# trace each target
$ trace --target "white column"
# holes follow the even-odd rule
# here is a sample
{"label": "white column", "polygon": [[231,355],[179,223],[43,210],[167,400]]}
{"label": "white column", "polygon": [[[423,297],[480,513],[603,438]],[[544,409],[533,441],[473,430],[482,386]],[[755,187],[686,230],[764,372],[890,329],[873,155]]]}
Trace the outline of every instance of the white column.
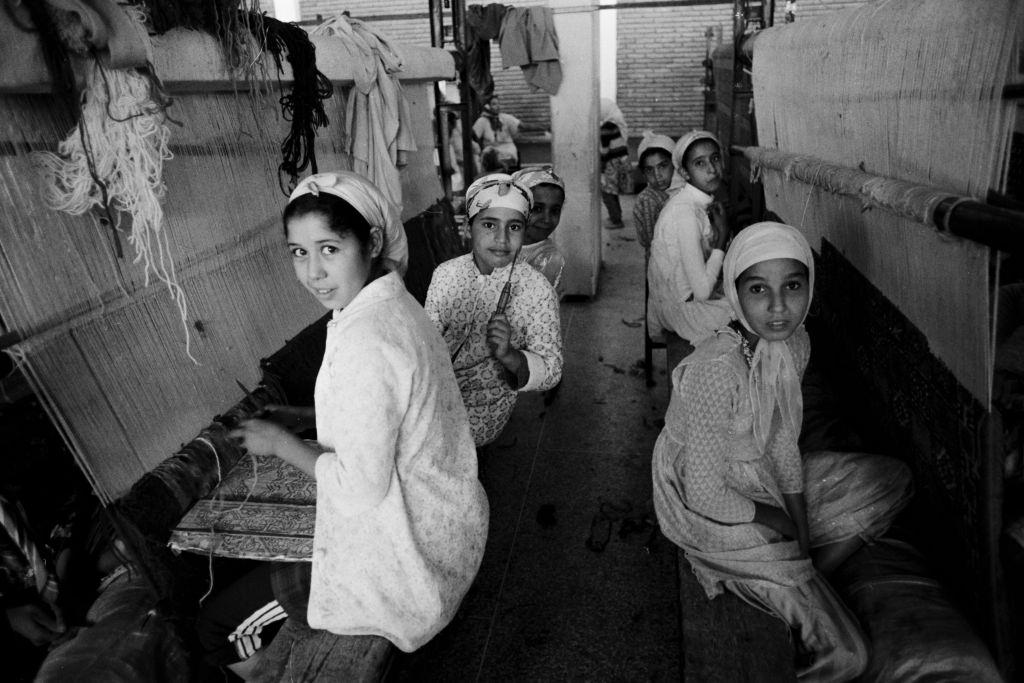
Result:
{"label": "white column", "polygon": [[600,205],[598,132],[599,128],[599,22],[596,0],[549,0],[559,39],[563,79],[558,93],[551,98],[552,158],[555,169],[566,183],[566,201],[559,226],[554,235],[554,240],[566,260],[563,281],[566,294],[592,296],[596,293],[602,246]]}

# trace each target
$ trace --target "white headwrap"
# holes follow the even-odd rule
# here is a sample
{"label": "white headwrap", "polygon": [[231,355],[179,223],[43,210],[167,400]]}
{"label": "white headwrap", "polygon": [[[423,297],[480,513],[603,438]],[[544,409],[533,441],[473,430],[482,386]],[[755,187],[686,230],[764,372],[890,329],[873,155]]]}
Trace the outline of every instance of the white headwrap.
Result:
{"label": "white headwrap", "polygon": [[642,134],[643,136],[638,146],[637,154],[637,158],[642,159],[645,152],[651,149],[656,149],[664,151],[666,155],[671,157],[676,143],[668,135],[656,134],[653,130],[645,129]]}
{"label": "white headwrap", "polygon": [[[653,133],[653,130],[645,129],[643,132],[643,137],[639,143],[637,157],[642,162],[644,153],[652,149],[661,150],[673,160],[674,169],[668,190],[670,194],[683,187],[686,183],[680,173],[680,167],[674,162],[673,153],[676,144],[670,136]],[[645,170],[641,167],[641,171]]]}
{"label": "white headwrap", "polygon": [[471,221],[477,213],[487,208],[496,207],[513,209],[522,213],[524,217],[529,216],[533,201],[532,191],[509,175],[501,173],[496,173],[481,177],[472,183],[466,191],[466,205],[467,217]]}
{"label": "white headwrap", "polygon": [[716,136],[709,132],[704,130],[692,130],[680,138],[675,144],[672,154],[672,160],[677,170],[681,173],[685,171],[683,162],[686,151],[693,143],[704,139],[709,140],[715,143],[721,152],[721,145]]}
{"label": "white headwrap", "polygon": [[[762,451],[766,446],[775,408],[779,407],[782,419],[789,423],[795,434],[799,434],[802,421],[802,395],[799,376],[790,349],[785,341],[766,341],[762,338],[755,347],[750,369],[749,382],[755,442]],[[734,239],[725,257],[723,268],[723,283],[726,297],[732,306],[739,321],[747,330],[753,332],[740,307],[735,280],[749,267],[768,260],[784,258],[797,260],[808,268],[808,302],[813,294],[814,278],[813,254],[807,241],[799,230],[791,226],[774,222],[760,222],[741,230]],[[807,316],[805,311],[801,324]]]}
{"label": "white headwrap", "polygon": [[565,191],[565,186],[563,180],[555,173],[551,165],[531,165],[523,168],[513,173],[511,178],[531,190],[538,185],[547,184],[556,186]]}
{"label": "white headwrap", "polygon": [[338,197],[350,205],[365,218],[371,227],[377,227],[382,230],[384,238],[382,256],[388,268],[404,276],[408,265],[408,245],[398,209],[372,182],[354,172],[346,171],[335,171],[315,174],[302,179],[289,197],[289,203],[301,195],[326,193]]}

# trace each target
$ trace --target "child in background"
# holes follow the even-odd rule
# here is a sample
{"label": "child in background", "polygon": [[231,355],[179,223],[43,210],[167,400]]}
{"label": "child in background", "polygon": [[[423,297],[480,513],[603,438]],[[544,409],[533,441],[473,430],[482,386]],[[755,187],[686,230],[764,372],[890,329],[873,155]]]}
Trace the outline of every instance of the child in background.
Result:
{"label": "child in background", "polygon": [[792,226],[766,222],[749,226],[736,237],[724,261],[724,288],[738,321],[727,324],[674,369],[673,393],[653,459],[655,508],[662,531],[682,549],[710,599],[725,589],[784,620],[814,656],[812,663],[797,670],[800,680],[843,681],[857,677],[866,664],[866,647],[858,626],[824,578],[864,543],[881,535],[910,498],[910,475],[905,465],[889,457],[854,453],[815,452],[802,459],[797,442],[802,422],[801,378],[810,355],[810,342],[803,326],[814,286],[814,258],[804,236]]}
{"label": "child in background", "polygon": [[519,391],[545,391],[560,382],[562,366],[562,345],[558,304],[554,290],[542,274],[522,261],[520,251],[532,202],[532,192],[507,174],[494,174],[477,179],[466,191],[466,213],[471,226],[472,252],[441,264],[434,273],[425,302],[426,311],[446,341],[467,412],[474,441],[478,447],[491,443],[501,432],[510,417]]}
{"label": "child in background", "polygon": [[382,635],[404,651],[417,650],[450,621],[473,580],[482,559],[488,524],[488,503],[478,478],[476,454],[446,347],[423,310],[406,289],[396,269],[402,261],[389,244],[401,228],[394,207],[373,184],[352,172],[312,174],[294,189],[282,218],[297,280],[325,307],[333,311],[315,391],[315,413],[318,445],[303,441],[279,424],[265,419],[246,420],[232,434],[250,454],[277,456],[316,479],[316,516],[311,563],[266,563],[227,587],[205,606],[198,633],[211,664],[226,666],[244,679],[259,673],[262,648],[285,617],[337,634]]}
{"label": "child in background", "polygon": [[601,185],[602,199],[610,219],[609,229],[618,229],[624,227],[621,205],[618,195],[632,192],[632,171],[628,154],[628,128],[621,111],[612,99],[600,98],[600,141]]}
{"label": "child in background", "polygon": [[562,296],[561,279],[565,261],[550,236],[559,224],[565,197],[564,183],[549,165],[527,167],[517,172],[511,177],[532,191],[533,203],[527,222],[520,258],[543,274],[554,288],[559,298]]}
{"label": "child in background", "polygon": [[729,235],[725,209],[712,195],[724,189],[724,171],[719,141],[708,131],[691,131],[678,141],[673,151],[673,162],[687,184],[667,200],[656,223],[648,272],[649,288],[648,324],[653,335],[665,329],[676,334],[695,347],[732,318],[732,309],[717,290],[725,248]]}
{"label": "child in background", "polygon": [[633,212],[638,241],[645,251],[645,264],[649,262],[651,245],[658,216],[670,196],[682,188],[685,182],[675,169],[672,159],[672,152],[676,144],[669,136],[655,134],[652,130],[645,130],[638,147],[639,167],[645,177],[647,185],[637,196]]}

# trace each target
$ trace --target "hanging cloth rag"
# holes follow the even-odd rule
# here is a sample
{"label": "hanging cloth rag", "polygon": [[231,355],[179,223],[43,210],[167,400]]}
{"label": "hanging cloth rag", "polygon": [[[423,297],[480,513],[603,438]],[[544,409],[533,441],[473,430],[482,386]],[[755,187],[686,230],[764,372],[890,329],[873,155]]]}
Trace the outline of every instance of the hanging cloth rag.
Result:
{"label": "hanging cloth rag", "polygon": [[504,67],[520,66],[532,92],[544,92],[553,95],[557,93],[562,80],[557,33],[554,26],[553,13],[550,7],[534,7],[530,8],[509,8],[505,13],[498,38]]}
{"label": "hanging cloth rag", "polygon": [[471,5],[467,7],[465,20],[467,29],[466,60],[467,78],[480,103],[486,103],[495,90],[490,68],[490,40],[498,38],[506,11],[511,8],[501,4],[492,3],[485,6],[479,5]]}
{"label": "hanging cloth rag", "polygon": [[338,37],[356,65],[354,85],[348,97],[346,111],[344,148],[350,159],[351,170],[372,181],[401,211],[402,195],[399,169],[405,165],[408,152],[417,150],[411,129],[412,115],[397,75],[402,69],[401,59],[385,38],[374,32],[361,21],[341,14],[316,27],[310,34]]}

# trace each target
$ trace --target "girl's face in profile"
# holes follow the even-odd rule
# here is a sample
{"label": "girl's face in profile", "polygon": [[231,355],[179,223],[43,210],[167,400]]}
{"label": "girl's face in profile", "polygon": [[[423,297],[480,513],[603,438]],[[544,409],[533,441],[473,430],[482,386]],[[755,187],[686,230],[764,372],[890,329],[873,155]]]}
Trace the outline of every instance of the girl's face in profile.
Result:
{"label": "girl's face in profile", "polygon": [[723,185],[724,168],[719,146],[712,141],[704,139],[693,143],[686,151],[684,162],[685,177],[688,182],[707,194],[711,195]]}
{"label": "girl's face in profile", "polygon": [[474,261],[482,274],[488,275],[496,269],[509,265],[523,242],[526,226],[525,216],[517,210],[505,207],[483,209],[473,217],[471,228]]}
{"label": "girl's face in profile", "polygon": [[297,278],[317,299],[327,309],[341,309],[348,305],[366,283],[371,273],[373,258],[380,253],[379,233],[374,232],[374,242],[370,249],[365,249],[356,236],[351,232],[340,234],[329,227],[326,217],[319,213],[309,213],[289,219],[286,229],[288,246]]}
{"label": "girl's face in profile", "polygon": [[757,336],[768,341],[782,341],[789,338],[797,329],[803,320],[810,302],[807,266],[794,259],[781,258],[768,260],[755,264],[744,270],[736,280],[736,285],[739,303],[747,323]]}
{"label": "girl's face in profile", "polygon": [[542,184],[532,187],[533,201],[531,212],[529,216],[524,243],[533,244],[548,238],[558,225],[565,198],[564,191],[557,186],[549,184]]}

